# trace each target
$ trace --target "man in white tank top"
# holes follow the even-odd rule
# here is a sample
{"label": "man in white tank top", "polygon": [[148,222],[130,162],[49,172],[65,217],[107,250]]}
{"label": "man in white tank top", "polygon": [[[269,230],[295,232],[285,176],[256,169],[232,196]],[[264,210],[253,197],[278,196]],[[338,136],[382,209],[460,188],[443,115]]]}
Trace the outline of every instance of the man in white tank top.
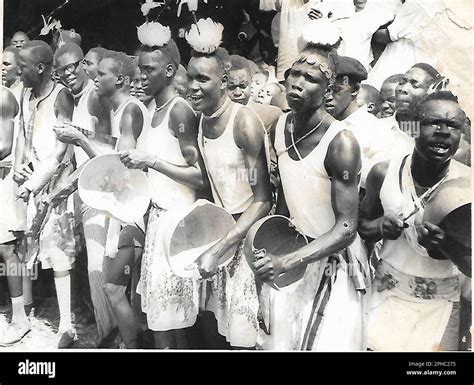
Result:
{"label": "man in white tank top", "polygon": [[[240,246],[232,262],[226,267],[218,268],[217,259],[235,245],[239,245],[252,225],[269,212],[271,203],[271,193],[264,147],[264,127],[257,115],[251,109],[232,102],[227,95],[227,52],[213,44],[206,46],[205,40],[211,39],[212,33],[207,36],[201,36],[204,42],[203,47],[193,43],[200,40],[200,34],[194,24],[186,38],[194,50],[188,67],[189,97],[195,110],[202,112],[199,136],[199,144],[211,185],[215,203],[225,208],[238,219],[234,228],[214,246],[198,258],[197,263],[202,278],[211,278],[207,310],[213,311],[218,323],[219,333],[225,336],[232,347],[251,348],[255,346],[258,328],[257,319],[258,303],[254,277],[242,254]],[[197,22],[206,24],[219,36],[221,25],[208,19]]]}
{"label": "man in white tank top", "polygon": [[[292,111],[282,116],[272,130],[272,139],[278,159],[281,180],[276,213],[292,218],[297,229],[306,236],[315,239],[307,245],[279,259],[269,254],[254,262],[257,278],[269,283],[281,274],[297,266],[308,265],[302,281],[280,292],[272,290],[264,300],[270,302],[270,335],[263,336],[263,348],[282,350],[331,350],[335,351],[358,350],[362,348],[363,329],[362,314],[363,295],[366,285],[363,268],[367,263],[361,244],[357,244],[358,195],[358,184],[361,165],[360,147],[353,133],[324,110],[324,99],[334,81],[336,53],[330,46],[315,42],[308,44],[291,68],[287,81],[287,100]],[[354,244],[354,250],[347,251]]]}
{"label": "man in white tank top", "polygon": [[[10,156],[13,148],[14,126],[14,120],[19,111],[19,107],[14,95],[6,87],[2,86],[1,90],[0,109],[1,113],[0,156],[0,206],[4,210],[0,221],[0,255],[5,264],[7,280],[11,299],[13,312],[11,324],[6,329],[0,332],[0,345],[10,345],[19,341],[23,338],[30,329],[30,324],[24,306],[24,300],[22,280],[22,274],[18,274],[24,266],[14,251],[16,241],[16,237],[9,231],[10,225],[10,211],[13,210],[13,187],[11,178],[12,166]],[[16,274],[9,273],[16,270]]]}
{"label": "man in white tank top", "polygon": [[[419,135],[415,140],[415,148],[412,154],[376,164],[367,177],[367,194],[362,204],[359,231],[366,241],[382,241],[375,246],[372,260],[375,270],[375,279],[369,316],[368,347],[373,350],[390,351],[425,351],[458,350],[460,284],[461,272],[470,276],[471,249],[461,258],[457,257],[448,230],[426,220],[424,214],[425,208],[446,183],[458,183],[465,179],[470,186],[471,169],[452,159],[459,145],[461,134],[466,117],[453,94],[442,90],[426,96],[417,106],[413,118],[420,123]],[[456,198],[442,204],[454,207]],[[468,222],[460,227],[470,227]],[[444,210],[440,207],[434,210]]]}
{"label": "man in white tank top", "polygon": [[[155,348],[168,349],[187,348],[185,329],[192,326],[196,321],[199,309],[199,283],[195,279],[179,277],[173,273],[164,255],[162,245],[163,229],[160,225],[160,217],[165,211],[190,206],[196,201],[196,191],[205,187],[204,167],[199,152],[197,140],[197,119],[194,112],[186,101],[175,92],[174,79],[180,60],[179,50],[171,37],[169,28],[156,22],[140,26],[138,36],[143,44],[138,63],[141,74],[141,83],[145,94],[153,97],[155,104],[151,125],[145,128],[139,139],[136,150],[123,151],[120,158],[127,167],[147,170],[149,183],[152,190],[152,206],[149,215],[139,288],[142,300],[142,310],[147,314],[148,328],[154,332]],[[153,27],[155,31],[148,35],[152,40],[142,38]]]}
{"label": "man in white tank top", "polygon": [[[20,108],[22,125],[18,138],[15,157],[15,181],[20,185],[17,196],[28,202],[28,212],[36,210],[36,201],[50,192],[58,183],[72,172],[71,157],[72,149],[66,144],[59,141],[54,134],[53,127],[71,121],[74,105],[71,93],[63,86],[54,82],[51,78],[53,55],[51,48],[43,41],[32,41],[25,44],[19,53],[20,59],[21,77],[25,87]],[[30,251],[35,250],[31,243],[38,243],[38,250],[28,257],[40,259],[43,268],[53,268],[54,277],[60,313],[59,340],[58,347],[68,347],[77,337],[71,321],[71,297],[70,274],[75,257],[75,246],[72,214],[68,209],[66,199],[55,207],[45,222],[42,230],[36,239],[27,238]]]}
{"label": "man in white tank top", "polygon": [[[24,87],[20,77],[19,60],[19,48],[12,45],[5,48],[2,61],[2,84],[9,88],[15,97],[19,106],[20,103],[21,94],[23,91]],[[21,223],[19,223],[18,218],[22,217],[26,207],[25,203],[20,200],[14,200],[13,204],[11,207],[11,229],[16,230]],[[23,292],[25,303],[26,312],[29,313],[33,305],[32,286],[31,277],[27,276],[23,276]],[[19,114],[16,115],[15,121],[15,125],[13,137],[13,145],[11,158],[13,159],[18,132],[19,120]],[[11,194],[16,194],[16,186],[12,184]],[[9,180],[12,181],[12,173],[10,173]],[[20,236],[21,232],[16,232],[16,235]]]}
{"label": "man in white tank top", "polygon": [[[111,105],[112,135],[117,138],[116,151],[123,151],[135,148],[137,144],[137,140],[143,130],[149,123],[148,113],[145,106],[135,98],[130,96],[130,86],[134,73],[133,59],[121,52],[108,51],[99,64],[98,74],[94,81],[96,88],[97,95]],[[144,242],[144,232],[136,226],[127,225],[123,227],[111,217],[106,240],[118,239],[118,244],[106,245],[105,255],[111,259],[104,289],[114,310],[123,343],[127,348],[137,348],[137,327],[134,314],[126,295],[126,288],[135,269],[135,265],[140,258]],[[82,133],[70,127],[66,126],[56,130],[58,137],[67,142],[71,142],[79,146],[92,158],[102,153],[101,149]],[[115,228],[121,234],[111,234],[112,222],[116,224]]]}
{"label": "man in white tank top", "polygon": [[[105,282],[105,274],[109,267],[104,255],[106,236],[106,230],[105,225],[106,217],[103,212],[84,205],[77,191],[71,197],[74,203],[76,224],[82,223],[87,253],[89,283],[98,333],[97,338],[98,345],[115,328],[117,323],[110,303],[103,289]],[[84,56],[81,48],[76,43],[66,43],[56,50],[54,57],[55,71],[60,80],[68,87],[73,95],[75,107],[72,120],[72,124],[92,134],[96,132],[108,134],[110,130],[110,109],[97,94],[93,81],[87,77],[83,65]],[[90,158],[79,145],[74,147],[76,168],[80,167]],[[76,131],[76,127],[67,127],[72,131]]]}

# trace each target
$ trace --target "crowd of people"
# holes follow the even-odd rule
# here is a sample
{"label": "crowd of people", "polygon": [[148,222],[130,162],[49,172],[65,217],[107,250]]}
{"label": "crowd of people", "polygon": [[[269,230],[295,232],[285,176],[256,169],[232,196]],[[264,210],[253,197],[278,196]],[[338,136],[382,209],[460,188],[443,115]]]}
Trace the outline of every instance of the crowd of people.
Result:
{"label": "crowd of people", "polygon": [[[63,29],[51,43],[29,39],[24,32],[16,32],[3,52],[0,151],[0,255],[3,259],[11,302],[11,322],[0,331],[0,346],[9,347],[23,340],[30,331],[34,296],[29,268],[52,269],[59,310],[58,348],[70,348],[79,337],[71,313],[71,271],[77,267],[78,249],[86,250],[88,281],[97,329],[97,346],[118,328],[121,348],[141,349],[140,334],[151,330],[156,349],[221,348],[222,337],[228,349],[342,351],[425,351],[460,350],[461,333],[471,326],[461,324],[461,311],[469,311],[471,301],[470,144],[470,110],[459,101],[445,73],[441,73],[417,39],[414,26],[427,25],[437,14],[428,15],[420,0],[359,1],[260,0],[258,10],[278,12],[271,22],[275,61],[262,46],[259,61],[228,52],[222,45],[223,25],[207,17],[195,21],[185,33],[187,52],[181,52],[165,20],[147,21],[137,28],[138,52],[127,53],[96,47],[83,51],[79,33]],[[85,204],[76,188],[78,171],[103,153],[116,153],[125,167],[145,172],[151,195],[147,212],[138,222],[123,222],[105,210]],[[202,199],[226,210],[234,220],[230,230],[203,251],[185,242],[178,247],[195,250],[195,263],[185,267],[189,274],[179,274],[171,264],[166,242],[173,213],[202,204]],[[244,244],[248,231],[269,215],[285,216],[308,243],[277,256],[269,252],[251,255]],[[299,279],[283,287],[274,286],[279,277],[297,270],[304,271]],[[199,317],[203,346],[190,346],[189,336]],[[385,46],[380,55],[376,55],[376,44]],[[231,252],[228,264],[218,262]]]}

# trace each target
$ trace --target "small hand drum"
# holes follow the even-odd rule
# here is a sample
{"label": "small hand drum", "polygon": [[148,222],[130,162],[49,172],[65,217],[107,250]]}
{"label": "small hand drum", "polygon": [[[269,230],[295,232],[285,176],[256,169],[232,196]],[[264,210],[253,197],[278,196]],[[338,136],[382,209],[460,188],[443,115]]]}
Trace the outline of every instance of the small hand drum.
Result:
{"label": "small hand drum", "polygon": [[468,178],[455,178],[443,183],[437,190],[434,196],[428,202],[424,210],[423,217],[423,222],[429,222],[438,226],[445,231],[446,235],[447,246],[444,251],[448,253],[451,259],[460,269],[465,274],[470,276],[471,256],[472,253],[471,242],[472,229],[471,224],[471,199],[472,201],[470,179]]}
{"label": "small hand drum", "polygon": [[[244,251],[248,264],[255,273],[253,265],[254,259],[263,257],[266,252],[276,257],[282,257],[308,244],[307,238],[302,234],[298,232],[289,218],[279,215],[273,215],[261,219],[252,226],[247,234],[244,243]],[[273,283],[276,288],[282,288],[294,283],[302,279],[306,270],[306,266],[304,265],[292,269],[276,278]]]}
{"label": "small hand drum", "polygon": [[79,176],[78,185],[79,194],[84,203],[93,208],[105,211],[124,222],[136,222],[142,219],[148,208],[151,195],[146,175],[143,171],[134,169],[129,169],[121,162],[119,154],[108,154],[95,157],[87,162],[82,169]]}
{"label": "small hand drum", "polygon": [[[166,222],[168,229],[167,233],[164,237],[165,253],[172,271],[178,276],[186,278],[194,278],[193,270],[187,270],[186,267],[193,264],[199,256],[210,248],[226,235],[235,226],[235,222],[231,214],[224,209],[206,200],[199,200],[189,207],[170,210],[166,213]],[[227,265],[233,259],[238,246],[234,246],[221,257],[218,262],[219,267]]]}

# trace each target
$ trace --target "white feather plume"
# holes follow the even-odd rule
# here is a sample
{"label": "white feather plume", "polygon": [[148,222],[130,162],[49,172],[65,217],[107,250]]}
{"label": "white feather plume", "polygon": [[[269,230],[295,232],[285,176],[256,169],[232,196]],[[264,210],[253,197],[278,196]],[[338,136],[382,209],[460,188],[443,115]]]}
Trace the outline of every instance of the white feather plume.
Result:
{"label": "white feather plume", "polygon": [[222,24],[214,22],[210,17],[206,19],[200,19],[197,23],[192,25],[190,29],[185,35],[185,37],[188,43],[196,52],[205,53],[214,53],[221,43],[224,28]]}
{"label": "white feather plume", "polygon": [[147,22],[138,27],[137,26],[137,31],[138,39],[143,45],[151,47],[161,47],[167,44],[171,38],[171,33],[170,28],[163,25],[157,22]]}
{"label": "white feather plume", "polygon": [[341,37],[340,31],[335,27],[333,23],[326,19],[318,19],[309,21],[302,32],[300,45],[302,45],[301,50],[308,43],[316,44],[327,45],[333,46],[337,44]]}
{"label": "white feather plume", "polygon": [[146,2],[141,5],[141,10],[144,16],[147,16],[151,9],[153,9],[161,6],[165,4],[164,2],[156,2],[151,0],[147,0]]}

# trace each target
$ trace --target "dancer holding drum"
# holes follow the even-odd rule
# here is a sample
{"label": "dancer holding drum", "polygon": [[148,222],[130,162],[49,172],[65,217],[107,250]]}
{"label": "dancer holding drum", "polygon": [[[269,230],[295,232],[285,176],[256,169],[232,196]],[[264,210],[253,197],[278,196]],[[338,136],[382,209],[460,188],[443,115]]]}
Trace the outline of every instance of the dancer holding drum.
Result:
{"label": "dancer holding drum", "polygon": [[[130,82],[134,72],[133,60],[125,54],[120,52],[108,51],[99,65],[98,74],[94,81],[97,95],[111,105],[111,135],[118,140],[115,147],[115,151],[123,151],[136,147],[137,140],[144,128],[150,124],[147,108],[136,99],[130,96]],[[124,345],[128,348],[137,348],[137,329],[130,304],[126,296],[126,287],[130,280],[133,272],[133,268],[139,259],[144,242],[144,233],[136,225],[123,223],[118,219],[111,217],[106,224],[105,255],[112,259],[107,273],[104,289],[116,316],[119,329]],[[80,146],[90,158],[100,155],[103,151],[99,146],[80,131],[68,125],[55,128],[56,136],[62,141]]]}
{"label": "dancer holding drum", "polygon": [[148,178],[152,192],[152,206],[149,216],[139,285],[137,291],[141,294],[142,310],[147,314],[148,327],[154,332],[156,348],[186,348],[184,329],[195,324],[199,308],[199,280],[177,276],[168,262],[164,239],[175,210],[192,205],[196,200],[196,191],[204,186],[203,168],[197,142],[197,119],[191,107],[182,97],[176,94],[173,81],[180,62],[180,55],[169,28],[155,22],[142,24],[138,29],[138,37],[142,45],[142,51],[139,57],[139,65],[144,93],[153,96],[156,103],[151,125],[144,130],[137,144],[137,149],[123,152],[120,157],[127,167],[148,170]]}
{"label": "dancer holding drum", "polygon": [[[264,142],[265,131],[262,123],[256,114],[249,108],[231,101],[226,91],[227,85],[227,53],[220,46],[223,26],[208,19],[201,19],[186,35],[186,39],[193,49],[188,68],[189,90],[189,98],[195,110],[202,112],[199,131],[198,141],[209,178],[215,203],[223,207],[237,219],[236,225],[211,248],[200,256],[196,262],[202,278],[211,278],[206,287],[205,309],[213,312],[217,320],[219,334],[224,336],[233,348],[251,348],[255,346],[258,329],[257,315],[258,301],[254,276],[243,256],[240,244],[250,227],[269,212],[271,199],[270,183],[265,155]],[[235,255],[226,267],[218,267],[220,257],[237,244],[239,246]]]}
{"label": "dancer holding drum", "polygon": [[415,140],[415,148],[411,155],[401,156],[390,161],[379,163],[373,167],[367,179],[367,194],[362,204],[360,231],[365,240],[380,241],[374,250],[375,281],[371,301],[368,329],[368,347],[373,350],[392,351],[423,351],[458,350],[459,336],[461,282],[463,278],[460,271],[467,275],[471,274],[470,168],[452,159],[460,143],[461,133],[466,117],[453,94],[445,90],[426,95],[415,107],[415,120],[419,122],[420,134]]}
{"label": "dancer holding drum", "polygon": [[358,187],[361,165],[361,158],[359,144],[345,122],[338,122],[324,110],[324,99],[334,81],[337,55],[332,47],[338,40],[337,32],[328,30],[324,42],[314,42],[306,36],[307,44],[290,70],[287,82],[287,99],[292,111],[282,116],[272,128],[271,136],[277,156],[281,179],[281,184],[278,196],[277,213],[291,218],[295,227],[309,239],[309,244],[285,254],[277,256],[269,252],[253,262],[253,269],[260,280],[273,284],[281,274],[306,266],[306,271],[302,279],[277,291],[265,284],[261,294],[262,312],[267,329],[261,340],[262,349],[285,350],[325,350],[348,351],[361,349],[363,337],[363,292],[366,288],[363,269],[367,267],[366,256],[357,233],[358,203]]}

